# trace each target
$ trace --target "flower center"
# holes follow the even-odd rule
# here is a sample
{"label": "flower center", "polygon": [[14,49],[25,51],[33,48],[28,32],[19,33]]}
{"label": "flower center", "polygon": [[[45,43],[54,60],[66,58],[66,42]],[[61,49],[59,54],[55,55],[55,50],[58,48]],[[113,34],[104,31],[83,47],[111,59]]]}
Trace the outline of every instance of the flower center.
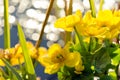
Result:
{"label": "flower center", "polygon": [[58,54],[54,55],[54,57],[51,57],[52,62],[56,63],[60,63],[64,61],[65,59],[64,55],[60,53],[56,53]]}

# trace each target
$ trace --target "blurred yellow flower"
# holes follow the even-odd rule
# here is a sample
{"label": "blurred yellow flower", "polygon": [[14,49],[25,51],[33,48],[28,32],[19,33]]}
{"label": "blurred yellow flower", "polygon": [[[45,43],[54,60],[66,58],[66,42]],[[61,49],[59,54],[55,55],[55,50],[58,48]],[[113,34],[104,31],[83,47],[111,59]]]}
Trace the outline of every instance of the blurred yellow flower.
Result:
{"label": "blurred yellow flower", "polygon": [[[24,58],[22,53],[22,49],[20,45],[21,44],[16,44],[14,48],[4,49],[6,50],[0,51],[1,54],[2,52],[1,58],[4,58],[8,60],[12,66],[18,65],[24,63]],[[29,53],[32,58],[37,58],[37,51],[33,44],[31,42],[27,42],[27,46],[29,51]],[[4,62],[0,59],[0,66],[5,66]]]}
{"label": "blurred yellow flower", "polygon": [[0,66],[5,66],[4,62],[0,59]]}
{"label": "blurred yellow flower", "polygon": [[67,17],[59,18],[54,24],[54,26],[57,28],[61,28],[67,31],[71,31],[69,32],[73,31],[75,24],[79,23],[81,21],[82,17],[82,14],[79,9],[77,12],[76,10],[76,13],[71,15],[65,16]]}
{"label": "blurred yellow flower", "polygon": [[[37,54],[37,51],[33,44],[30,42],[25,43],[27,44],[27,47],[29,51],[29,53],[32,58],[36,58],[37,57],[36,52]],[[20,45],[21,44],[18,44],[14,47],[17,49],[17,53],[22,53],[22,49]]]}
{"label": "blurred yellow flower", "polygon": [[[80,57],[80,53],[77,52],[69,52],[66,50],[65,49],[61,48],[61,46],[59,44],[53,44],[52,46],[50,46],[50,48],[48,49],[48,51],[46,50],[45,53],[41,53],[42,52],[42,49],[41,52],[40,52],[41,54],[38,60],[40,61],[41,64],[43,64],[43,66],[45,66],[45,73],[52,74],[58,71],[61,67],[65,65],[65,66],[68,66],[68,67],[75,67],[80,61],[81,57]],[[44,50],[43,51],[44,52]],[[82,64],[81,65],[82,65]]]}
{"label": "blurred yellow flower", "polygon": [[[21,53],[18,53],[18,50],[16,48],[9,48],[9,49],[5,49],[5,53],[7,55],[7,57],[4,57],[8,59],[8,61],[10,61],[10,63],[12,66],[19,65],[19,64],[22,64],[24,61],[23,55]],[[8,58],[7,57],[8,57]]]}
{"label": "blurred yellow flower", "polygon": [[102,10],[104,11],[99,11],[97,18],[96,16],[97,24],[98,26],[103,27],[107,27],[108,29],[107,33],[106,34],[106,38],[112,39],[116,37],[118,35],[120,27],[119,28],[120,24],[120,17],[119,16],[120,12],[119,11],[115,11],[113,12],[110,10]]}

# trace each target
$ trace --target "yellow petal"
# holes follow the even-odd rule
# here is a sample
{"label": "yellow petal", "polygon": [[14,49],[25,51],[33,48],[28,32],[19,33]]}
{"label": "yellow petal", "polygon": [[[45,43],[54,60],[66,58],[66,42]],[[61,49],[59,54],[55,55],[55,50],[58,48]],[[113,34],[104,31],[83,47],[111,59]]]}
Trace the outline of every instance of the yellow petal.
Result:
{"label": "yellow petal", "polygon": [[75,67],[75,71],[73,71],[77,74],[81,74],[83,72],[80,72],[84,70],[84,66],[80,65],[79,65]]}
{"label": "yellow petal", "polygon": [[85,23],[89,23],[93,17],[92,18],[91,11],[87,11],[84,16],[83,19],[83,20]]}
{"label": "yellow petal", "polygon": [[78,15],[81,20],[82,18],[82,14],[80,10],[77,10],[75,14]]}
{"label": "yellow petal", "polygon": [[97,18],[96,18],[98,22],[98,25],[103,27],[104,25],[104,27],[107,26],[111,26],[113,23],[113,15],[111,10],[101,10],[103,11],[99,11],[98,14]]}
{"label": "yellow petal", "polygon": [[43,56],[41,55],[47,54],[47,49],[43,47],[40,47],[38,50],[38,55]]}
{"label": "yellow petal", "polygon": [[32,58],[37,58],[38,57],[36,48],[34,47],[33,47],[29,49],[29,53]]}
{"label": "yellow petal", "polygon": [[39,56],[37,60],[42,64],[40,65],[43,65],[45,67],[53,63],[51,61],[47,54],[43,56]]}
{"label": "yellow petal", "polygon": [[11,58],[10,61],[11,65],[14,65],[12,66],[18,65],[24,63],[24,58],[23,57],[19,58],[13,57],[15,58]]}
{"label": "yellow petal", "polygon": [[69,67],[74,67],[75,65],[79,63],[80,57],[81,59],[80,53],[76,52],[72,53],[69,53],[67,56],[67,57],[65,61],[65,65]]}
{"label": "yellow petal", "polygon": [[84,67],[82,63],[82,59],[80,59],[78,64],[75,65],[75,71],[73,71],[77,74],[81,74],[81,71],[85,70],[84,69]]}
{"label": "yellow petal", "polygon": [[46,67],[45,68],[45,73],[52,74],[56,73],[60,68],[62,66],[59,64],[52,64],[54,65],[50,65]]}
{"label": "yellow petal", "polygon": [[81,19],[81,12],[79,11],[77,11],[76,14],[70,15],[67,16],[59,19],[54,23],[54,26],[58,28],[61,28],[67,31],[71,31],[69,32],[73,31],[75,24],[79,23],[81,21],[80,17]]}
{"label": "yellow petal", "polygon": [[41,46],[38,50],[38,55],[39,55],[37,59],[41,64],[42,65],[46,67],[47,66],[51,64],[52,63],[48,55],[48,52],[46,48],[42,47]]}
{"label": "yellow petal", "polygon": [[5,66],[4,62],[0,59],[0,66]]}

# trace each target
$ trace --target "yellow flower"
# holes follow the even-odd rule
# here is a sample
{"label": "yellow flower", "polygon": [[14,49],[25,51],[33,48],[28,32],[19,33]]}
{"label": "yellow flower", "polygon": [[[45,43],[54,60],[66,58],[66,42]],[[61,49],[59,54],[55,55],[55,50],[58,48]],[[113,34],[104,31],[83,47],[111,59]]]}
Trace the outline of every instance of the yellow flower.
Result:
{"label": "yellow flower", "polygon": [[54,24],[55,27],[57,28],[61,28],[67,31],[71,31],[69,32],[73,31],[75,24],[79,23],[80,22],[82,17],[82,13],[78,10],[77,12],[76,10],[76,14],[69,15],[65,17],[58,19]]}
{"label": "yellow flower", "polygon": [[119,11],[115,11],[113,12],[110,10],[102,10],[104,11],[100,11],[98,14],[97,19],[96,17],[98,26],[103,27],[107,27],[108,29],[107,33],[106,34],[106,38],[112,39],[116,37],[118,35],[120,27],[120,19],[119,15],[120,15]]}
{"label": "yellow flower", "polygon": [[5,49],[5,54],[6,54],[5,58],[9,60],[7,61],[10,61],[10,64],[13,66],[18,65],[23,63],[24,61],[23,55],[21,53],[17,53],[18,50],[15,48],[8,48],[10,49]]}
{"label": "yellow flower", "polygon": [[[15,47],[16,51],[15,52],[12,56],[10,60],[11,64],[14,65],[18,65],[24,63],[24,57],[22,53],[22,46],[21,48],[20,44],[17,44]],[[29,51],[30,56],[33,58],[37,58],[37,51],[33,44],[31,42],[27,42],[27,47]]]}
{"label": "yellow flower", "polygon": [[108,27],[100,27],[97,23],[97,22],[96,18],[92,17],[91,13],[89,10],[88,13],[87,11],[83,17],[82,23],[80,24],[76,24],[76,28],[78,32],[80,35],[84,36],[85,40],[84,41],[90,42],[88,41],[90,37],[95,37],[100,39],[100,40],[105,38],[107,36],[105,35],[109,29]]}
{"label": "yellow flower", "polygon": [[61,47],[59,44],[54,44],[48,49],[49,50],[44,52],[46,53],[41,53],[42,52],[42,49],[41,51],[41,52],[40,51],[41,54],[38,60],[39,60],[41,64],[43,64],[44,67],[45,65],[45,73],[52,74],[58,71],[61,67],[65,65],[69,67],[74,67],[79,63],[81,56],[80,58],[80,53],[76,52],[71,52],[73,53],[66,51],[68,50],[66,50],[62,48]]}
{"label": "yellow flower", "polygon": [[[0,49],[0,55],[1,53],[0,58],[4,58],[8,60],[12,66],[18,65],[24,63],[24,57],[22,53],[22,46],[21,48],[20,44],[16,44],[14,48],[5,49],[5,50]],[[36,48],[34,46],[31,42],[27,42],[27,47],[29,51],[29,53],[32,58],[37,58],[38,57]],[[4,62],[0,59],[0,66],[5,66]]]}

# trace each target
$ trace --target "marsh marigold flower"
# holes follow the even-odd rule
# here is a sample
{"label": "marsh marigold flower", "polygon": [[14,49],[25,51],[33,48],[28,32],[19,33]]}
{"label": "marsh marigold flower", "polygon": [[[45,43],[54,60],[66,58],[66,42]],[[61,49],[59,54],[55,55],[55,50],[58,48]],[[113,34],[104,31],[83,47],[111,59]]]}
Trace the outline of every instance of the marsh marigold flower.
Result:
{"label": "marsh marigold flower", "polygon": [[[92,17],[91,12],[92,11],[88,11],[88,13],[87,11],[83,17],[82,22],[83,23],[77,24],[75,25],[77,30],[79,34],[85,37],[85,41],[86,41],[89,42],[90,37],[95,37],[101,39],[105,38],[105,35],[108,30],[108,28],[106,27],[99,27],[97,23],[96,18]],[[88,41],[87,41],[87,40],[88,40]]]}
{"label": "marsh marigold flower", "polygon": [[78,11],[75,12],[77,13],[70,15],[69,15],[65,17],[59,18],[54,24],[55,27],[57,28],[61,28],[67,31],[71,31],[69,32],[73,31],[75,24],[79,23],[81,20],[82,18],[82,14],[79,9]]}
{"label": "marsh marigold flower", "polygon": [[[22,53],[23,53],[22,50],[22,46],[21,48],[20,44],[16,44],[15,47],[6,49],[2,51],[0,51],[1,55],[2,54],[1,58],[4,58],[8,60],[12,66],[18,65],[24,63],[24,57]],[[37,53],[36,47],[35,49],[34,45],[30,42],[27,42],[27,47],[29,51],[29,53],[32,58],[36,58],[37,56],[36,52]],[[0,66],[5,66],[4,62],[0,59]]]}
{"label": "marsh marigold flower", "polygon": [[40,51],[42,52],[42,51],[45,53],[41,53],[40,57],[38,59],[43,66],[45,66],[45,73],[52,74],[56,72],[62,67],[65,65],[66,66],[70,67],[74,67],[80,62],[81,58],[80,53],[76,52],[67,52],[69,51],[62,48],[61,47],[59,44],[53,44],[48,50],[48,51],[44,49]]}
{"label": "marsh marigold flower", "polygon": [[106,34],[106,38],[112,39],[116,37],[117,36],[119,32],[120,18],[118,16],[118,11],[114,11],[114,12],[110,10],[101,10],[103,11],[99,11],[97,17],[96,16],[97,24],[97,25],[101,27],[105,27],[109,29],[108,30]]}

